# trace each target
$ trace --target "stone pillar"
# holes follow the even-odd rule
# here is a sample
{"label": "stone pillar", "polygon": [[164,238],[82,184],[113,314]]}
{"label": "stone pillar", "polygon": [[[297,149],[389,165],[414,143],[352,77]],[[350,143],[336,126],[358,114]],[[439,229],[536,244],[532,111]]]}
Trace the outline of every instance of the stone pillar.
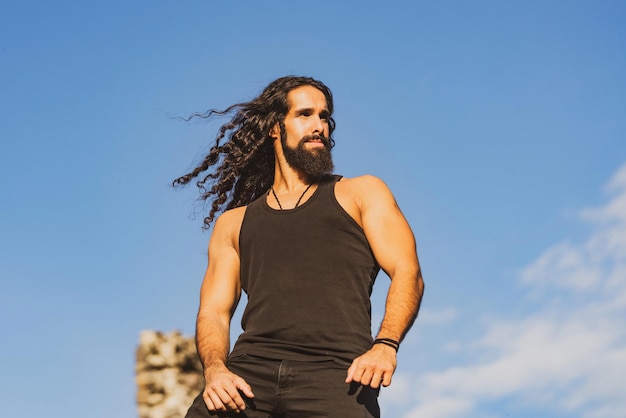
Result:
{"label": "stone pillar", "polygon": [[192,401],[202,390],[204,383],[201,363],[197,354],[194,339],[182,336],[179,332],[175,331],[168,335],[154,331],[142,331],[140,335],[140,343],[136,353],[136,367],[137,401],[139,418],[183,418]]}

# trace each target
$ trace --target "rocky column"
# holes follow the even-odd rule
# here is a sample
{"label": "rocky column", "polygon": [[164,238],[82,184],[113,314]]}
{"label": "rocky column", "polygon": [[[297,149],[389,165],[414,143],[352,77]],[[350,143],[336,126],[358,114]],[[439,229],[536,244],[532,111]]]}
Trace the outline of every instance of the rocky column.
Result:
{"label": "rocky column", "polygon": [[168,335],[153,331],[143,331],[140,335],[140,343],[136,353],[136,366],[137,402],[139,414],[139,418],[183,418],[193,400],[202,390],[204,383],[201,363],[197,354],[194,339],[182,336],[177,330]]}

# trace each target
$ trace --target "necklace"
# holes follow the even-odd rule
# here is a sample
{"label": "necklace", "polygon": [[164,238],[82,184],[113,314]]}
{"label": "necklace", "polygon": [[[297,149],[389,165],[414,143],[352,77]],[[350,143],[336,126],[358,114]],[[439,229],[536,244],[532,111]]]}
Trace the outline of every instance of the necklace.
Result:
{"label": "necklace", "polygon": [[[293,209],[297,208],[299,205],[302,199],[306,193],[311,187],[314,183],[310,183],[306,188],[297,201],[296,204]],[[284,210],[273,188],[273,186],[270,186],[270,189],[281,211]]]}

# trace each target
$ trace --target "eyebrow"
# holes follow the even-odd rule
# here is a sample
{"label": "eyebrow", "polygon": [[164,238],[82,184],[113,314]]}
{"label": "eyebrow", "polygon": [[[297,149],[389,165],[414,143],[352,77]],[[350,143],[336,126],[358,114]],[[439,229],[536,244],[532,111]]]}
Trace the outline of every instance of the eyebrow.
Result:
{"label": "eyebrow", "polygon": [[[310,107],[306,107],[306,108],[295,109],[294,111],[295,115],[301,115],[307,113],[315,113],[315,109]],[[331,115],[328,109],[325,108],[320,111],[320,115],[321,114],[325,116]]]}

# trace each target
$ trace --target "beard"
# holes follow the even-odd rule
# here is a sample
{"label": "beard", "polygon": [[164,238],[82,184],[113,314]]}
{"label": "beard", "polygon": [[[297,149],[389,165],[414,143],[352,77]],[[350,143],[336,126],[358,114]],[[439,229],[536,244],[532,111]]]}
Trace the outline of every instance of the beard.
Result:
{"label": "beard", "polygon": [[[315,135],[303,137],[295,148],[290,148],[286,142],[286,135],[284,132],[281,138],[284,156],[287,162],[291,167],[304,173],[311,182],[326,175],[332,174],[334,167],[331,154],[331,147],[329,139],[323,136]],[[322,148],[306,149],[304,144],[310,140],[321,140],[324,145]]]}

